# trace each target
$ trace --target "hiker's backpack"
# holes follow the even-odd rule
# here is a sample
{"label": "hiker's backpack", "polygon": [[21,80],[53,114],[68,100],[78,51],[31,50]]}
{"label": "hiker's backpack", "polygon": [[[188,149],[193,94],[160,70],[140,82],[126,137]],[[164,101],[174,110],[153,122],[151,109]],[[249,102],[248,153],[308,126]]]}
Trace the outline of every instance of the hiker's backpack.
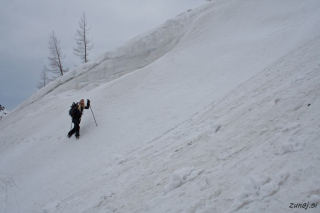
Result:
{"label": "hiker's backpack", "polygon": [[74,101],[71,107],[70,106],[69,115],[73,118],[74,118],[77,112],[78,107],[78,103],[77,105]]}

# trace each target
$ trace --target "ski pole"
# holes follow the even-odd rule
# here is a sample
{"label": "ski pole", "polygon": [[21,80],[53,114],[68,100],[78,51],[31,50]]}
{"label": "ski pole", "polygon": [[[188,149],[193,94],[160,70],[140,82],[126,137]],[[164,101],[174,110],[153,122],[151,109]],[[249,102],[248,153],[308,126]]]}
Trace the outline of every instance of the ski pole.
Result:
{"label": "ski pole", "polygon": [[96,126],[98,126],[94,115],[90,104],[90,107],[94,120],[96,124]]}

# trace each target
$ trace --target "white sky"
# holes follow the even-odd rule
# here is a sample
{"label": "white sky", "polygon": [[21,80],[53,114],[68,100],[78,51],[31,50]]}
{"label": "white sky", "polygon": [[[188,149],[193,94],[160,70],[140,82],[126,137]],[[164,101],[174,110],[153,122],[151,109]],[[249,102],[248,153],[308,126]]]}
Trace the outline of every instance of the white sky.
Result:
{"label": "white sky", "polygon": [[80,60],[73,55],[73,47],[75,47],[75,42],[74,38],[81,15],[85,12],[89,26],[91,26],[90,35],[93,39],[94,48],[91,50],[89,59],[93,59],[103,53],[121,45],[130,39],[146,31],[159,25],[183,12],[201,5],[206,2],[203,0],[97,0],[93,1],[83,0],[7,0],[0,0],[0,24],[1,28],[0,35],[1,46],[0,51],[0,104],[11,110],[29,97],[37,91],[36,85],[39,81],[40,74],[44,65],[48,65],[47,55],[49,54],[48,45],[49,36],[53,30],[60,41],[60,45],[62,52],[66,57],[63,64],[71,70],[75,64],[80,65]]}

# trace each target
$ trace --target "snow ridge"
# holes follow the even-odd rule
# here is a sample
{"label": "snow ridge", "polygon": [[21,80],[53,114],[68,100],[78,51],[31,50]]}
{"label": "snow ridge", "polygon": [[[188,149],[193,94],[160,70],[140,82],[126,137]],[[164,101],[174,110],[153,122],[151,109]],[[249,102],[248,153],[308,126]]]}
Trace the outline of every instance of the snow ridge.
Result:
{"label": "snow ridge", "polygon": [[[240,213],[257,212],[299,212],[291,207],[291,203],[311,203],[306,212],[319,213],[320,193],[320,130],[320,30],[320,2],[316,0],[243,0],[211,1],[196,9],[185,13],[138,37],[112,52],[108,52],[92,62],[75,69],[37,93],[0,122],[0,212],[70,213],[75,212],[93,213],[112,212],[152,213],[175,212],[205,213],[234,212]],[[91,99],[91,105],[99,126],[95,125],[91,110],[85,110],[81,123],[80,139],[65,137],[70,129],[71,118],[67,115],[70,104],[83,98]]]}
{"label": "snow ridge", "polygon": [[95,59],[70,71],[63,76],[47,85],[26,101],[16,108],[20,109],[29,104],[34,102],[45,95],[53,91],[57,94],[63,91],[75,89],[78,90],[91,84],[95,87],[102,84],[116,79],[124,75],[147,66],[172,50],[179,42],[190,28],[191,23],[193,22],[200,12],[206,10],[206,7],[202,6],[192,11],[185,12],[174,18],[169,20],[160,26],[153,29],[134,38],[115,50],[106,52]]}

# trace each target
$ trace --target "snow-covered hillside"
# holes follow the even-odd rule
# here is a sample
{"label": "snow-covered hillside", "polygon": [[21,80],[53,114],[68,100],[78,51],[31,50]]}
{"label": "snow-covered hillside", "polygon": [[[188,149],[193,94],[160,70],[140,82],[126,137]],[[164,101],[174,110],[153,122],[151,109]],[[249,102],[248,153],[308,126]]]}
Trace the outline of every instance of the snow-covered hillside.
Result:
{"label": "snow-covered hillside", "polygon": [[9,112],[5,107],[0,104],[0,120],[9,114]]}
{"label": "snow-covered hillside", "polygon": [[[219,212],[320,212],[320,206],[320,1],[316,0],[229,0],[216,0],[178,16],[130,41],[122,47],[106,53],[95,60],[71,71],[66,75],[43,88],[14,110],[0,124],[0,212],[63,212],[68,213],[121,212]],[[95,125],[91,110],[86,110],[82,118],[80,139],[66,137],[72,123],[68,113],[71,102],[83,99],[91,99],[91,106],[99,126]]]}

